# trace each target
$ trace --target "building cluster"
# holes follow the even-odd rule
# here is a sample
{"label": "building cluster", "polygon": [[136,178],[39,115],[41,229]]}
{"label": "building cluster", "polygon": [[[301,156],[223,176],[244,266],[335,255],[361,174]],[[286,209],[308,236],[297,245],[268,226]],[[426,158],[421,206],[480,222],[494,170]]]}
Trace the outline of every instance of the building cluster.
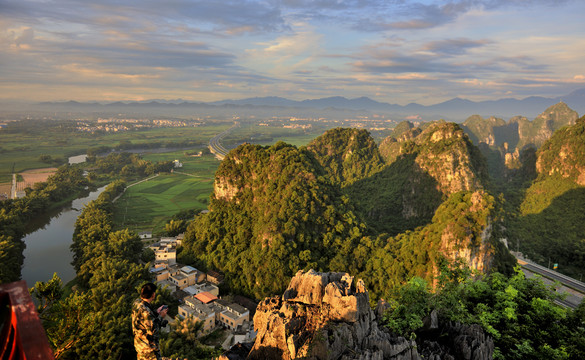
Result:
{"label": "building cluster", "polygon": [[238,342],[250,341],[255,337],[251,315],[255,309],[251,300],[246,299],[240,303],[233,302],[220,298],[219,285],[223,283],[223,275],[215,271],[202,272],[191,266],[178,264],[176,260],[177,247],[181,245],[183,234],[176,237],[163,237],[159,241],[148,246],[155,253],[155,259],[150,271],[157,285],[162,288],[167,287],[179,300],[178,319],[191,318],[202,322],[203,326],[200,335],[205,335],[220,327],[228,329],[232,332],[232,342],[225,346],[230,346]]}
{"label": "building cluster", "polygon": [[139,119],[99,118],[96,122],[88,121],[78,121],[76,125],[77,131],[90,132],[113,132],[137,130],[164,127],[189,127],[201,125],[201,122],[197,122],[174,119],[157,119],[153,120],[147,119]]}

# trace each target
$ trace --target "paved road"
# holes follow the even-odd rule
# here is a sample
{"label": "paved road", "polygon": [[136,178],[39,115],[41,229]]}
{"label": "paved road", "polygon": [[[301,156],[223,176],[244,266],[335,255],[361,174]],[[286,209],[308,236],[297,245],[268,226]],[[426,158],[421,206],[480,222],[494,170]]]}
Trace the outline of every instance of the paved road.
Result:
{"label": "paved road", "polygon": [[542,276],[545,283],[552,284],[556,281],[562,285],[556,287],[558,292],[567,294],[567,297],[563,300],[555,301],[560,305],[575,309],[585,296],[585,284],[577,280],[565,275],[549,269],[545,267],[531,262],[525,259],[517,257],[518,262],[525,272],[528,277],[531,274],[538,274]]}
{"label": "paved road", "polygon": [[538,264],[530,263],[525,260],[520,260],[519,258],[519,262],[522,267],[527,269],[535,273],[538,273],[559,282],[584,294],[585,294],[585,284],[577,280],[555,271],[539,265]]}
{"label": "paved road", "polygon": [[233,126],[219,134],[210,139],[209,144],[209,148],[211,153],[215,154],[218,159],[222,160],[226,156],[229,151],[221,145],[220,141],[224,137],[235,128],[239,126],[239,122],[235,122]]}

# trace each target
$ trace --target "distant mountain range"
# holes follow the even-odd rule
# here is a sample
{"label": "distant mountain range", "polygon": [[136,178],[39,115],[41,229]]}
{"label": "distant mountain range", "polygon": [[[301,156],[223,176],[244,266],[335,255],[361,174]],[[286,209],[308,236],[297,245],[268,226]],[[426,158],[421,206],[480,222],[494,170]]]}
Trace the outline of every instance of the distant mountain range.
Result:
{"label": "distant mountain range", "polygon": [[279,97],[257,97],[238,100],[226,100],[210,103],[214,105],[242,105],[313,108],[327,109],[328,108],[358,110],[380,111],[406,115],[437,116],[447,118],[456,118],[461,119],[476,114],[487,116],[510,117],[520,115],[534,117],[550,106],[562,101],[581,114],[585,112],[585,88],[574,91],[567,95],[554,98],[537,97],[533,96],[521,100],[510,98],[488,101],[476,102],[460,98],[456,98],[434,105],[426,106],[415,103],[404,105],[393,104],[375,101],[367,97],[362,97],[353,99],[337,96],[318,99],[297,101]]}
{"label": "distant mountain range", "polygon": [[376,101],[366,97],[350,99],[339,96],[298,101],[279,97],[257,97],[235,100],[225,100],[207,103],[185,101],[181,99],[171,100],[152,100],[136,102],[130,101],[124,101],[109,103],[82,103],[73,101],[65,102],[48,102],[37,104],[38,107],[53,110],[57,107],[84,109],[98,111],[119,109],[134,110],[158,108],[180,110],[192,110],[197,108],[209,111],[241,110],[250,113],[255,111],[291,114],[292,110],[302,110],[304,114],[309,110],[329,111],[372,112],[384,113],[399,119],[417,115],[426,120],[443,118],[447,120],[462,122],[471,115],[494,116],[504,118],[520,115],[533,118],[552,105],[562,101],[581,114],[585,113],[585,87],[563,96],[553,98],[539,97],[534,96],[519,100],[511,98],[506,98],[497,100],[476,102],[460,98],[456,98],[440,103],[428,106],[415,103],[400,105]]}

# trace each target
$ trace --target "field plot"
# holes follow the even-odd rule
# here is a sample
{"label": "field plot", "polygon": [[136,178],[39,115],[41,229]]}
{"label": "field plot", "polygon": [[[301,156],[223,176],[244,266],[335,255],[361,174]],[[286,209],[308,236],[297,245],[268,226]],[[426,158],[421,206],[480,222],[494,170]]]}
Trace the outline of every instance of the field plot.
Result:
{"label": "field plot", "polygon": [[23,177],[23,182],[27,184],[33,184],[39,182],[43,182],[47,181],[48,177],[56,173],[57,169],[53,167],[51,168],[43,168],[24,171],[19,174]]}
{"label": "field plot", "polygon": [[206,148],[209,140],[218,133],[230,127],[232,123],[224,123],[212,124],[195,127],[177,128],[156,128],[150,130],[92,134],[52,127],[42,127],[36,128],[32,122],[29,127],[23,126],[23,131],[15,132],[0,131],[0,183],[10,183],[13,170],[18,173],[28,169],[45,168],[48,164],[40,160],[40,155],[49,155],[54,159],[60,158],[64,161],[70,156],[86,153],[88,148],[103,146],[115,147],[123,143],[128,143],[134,146],[158,144],[165,148],[173,148],[176,144],[186,141],[193,141],[197,143],[193,148],[198,149]]}
{"label": "field plot", "polygon": [[162,174],[153,179],[128,188],[124,195],[115,203],[114,220],[117,228],[128,228],[136,231],[151,230],[155,233],[162,231],[167,220],[181,210],[193,209],[206,210],[213,187],[213,178],[206,179],[180,174]]}

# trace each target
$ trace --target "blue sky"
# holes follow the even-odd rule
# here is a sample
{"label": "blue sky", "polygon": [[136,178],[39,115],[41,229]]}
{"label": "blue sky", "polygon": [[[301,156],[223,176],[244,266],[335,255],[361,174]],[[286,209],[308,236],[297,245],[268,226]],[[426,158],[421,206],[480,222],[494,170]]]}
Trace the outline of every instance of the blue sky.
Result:
{"label": "blue sky", "polygon": [[380,101],[404,105],[413,102],[429,105],[457,97],[480,101],[507,97],[560,96],[585,86],[585,0],[454,0],[450,1],[362,0],[219,0],[215,1],[185,0],[106,0],[93,2],[78,0],[0,0],[0,99],[104,101],[157,99],[182,99],[196,101],[210,101],[260,96],[279,96],[297,100],[334,96],[357,97],[366,96]]}

